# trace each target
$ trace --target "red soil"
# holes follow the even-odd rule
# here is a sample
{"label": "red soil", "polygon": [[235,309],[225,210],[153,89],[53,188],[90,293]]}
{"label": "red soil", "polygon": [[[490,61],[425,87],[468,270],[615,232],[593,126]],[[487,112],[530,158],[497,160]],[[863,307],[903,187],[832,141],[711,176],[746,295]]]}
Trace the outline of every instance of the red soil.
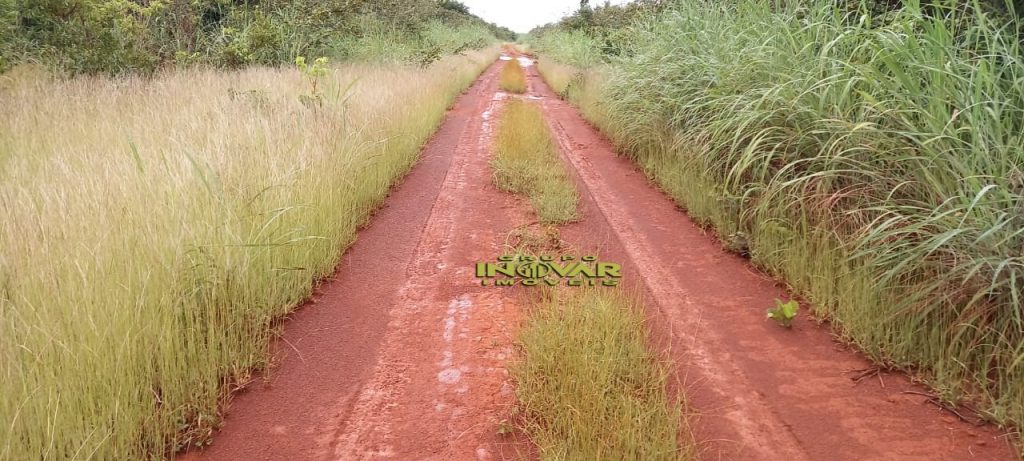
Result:
{"label": "red soil", "polygon": [[[497,434],[515,398],[506,367],[514,353],[513,340],[522,316],[514,290],[480,286],[473,277],[473,264],[502,255],[509,231],[533,220],[526,204],[493,188],[489,164],[493,121],[505,95],[497,92],[497,63],[458,101],[416,165],[342,260],[336,276],[322,285],[314,299],[293,315],[275,349],[276,366],[269,375],[233,399],[224,426],[208,448],[183,455],[189,459],[233,460],[390,459],[480,460],[534,458],[529,442]],[[769,460],[1015,460],[1007,438],[990,426],[976,427],[906,391],[928,392],[899,373],[884,373],[856,384],[848,371],[871,367],[863,357],[834,341],[828,329],[800,318],[789,331],[764,320],[764,308],[789,294],[742,259],[725,252],[658,191],[569,105],[554,96],[531,66],[527,67],[530,91],[523,97],[540,101],[580,189],[582,222],[563,227],[562,237],[575,248],[599,252],[602,260],[623,263],[626,283],[646,298],[650,328],[676,365],[678,391],[684,392],[695,415],[692,426],[704,459]]]}
{"label": "red soil", "polygon": [[496,95],[498,67],[492,66],[458,102],[422,153],[420,161],[346,253],[335,277],[322,285],[313,300],[292,315],[276,348],[276,366],[268,376],[233,399],[223,427],[208,448],[184,456],[191,459],[229,460],[398,459],[489,459],[515,456],[520,447],[514,437],[497,434],[514,395],[505,365],[513,355],[512,342],[521,316],[510,291],[480,286],[473,277],[475,261],[491,261],[502,252],[507,231],[530,220],[527,208],[491,185],[489,161],[492,117],[502,101]]}
{"label": "red soil", "polygon": [[697,226],[626,159],[616,155],[613,146],[581,117],[575,108],[556,97],[532,67],[528,70],[532,95],[542,99],[548,121],[559,142],[564,159],[574,169],[583,197],[584,223],[564,232],[569,240],[590,241],[603,248],[603,254],[626,258],[627,279],[636,282],[647,297],[648,323],[678,367],[677,374],[694,415],[693,432],[701,446],[702,459],[773,460],[1015,460],[1009,438],[991,426],[977,427],[926,401],[926,391],[902,374],[884,372],[858,383],[851,379],[872,366],[862,355],[836,342],[828,328],[802,318],[788,331],[765,319],[765,308],[791,296],[773,280],[756,270],[746,260],[722,250],[720,245]]}

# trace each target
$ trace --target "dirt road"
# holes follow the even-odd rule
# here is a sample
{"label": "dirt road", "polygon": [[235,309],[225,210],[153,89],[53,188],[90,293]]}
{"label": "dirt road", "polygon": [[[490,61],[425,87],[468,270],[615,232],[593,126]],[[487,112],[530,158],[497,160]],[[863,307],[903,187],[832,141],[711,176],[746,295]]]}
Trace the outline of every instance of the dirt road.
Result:
{"label": "dirt road", "polygon": [[493,187],[488,159],[493,118],[503,100],[496,96],[498,66],[492,66],[457,102],[411,172],[346,253],[335,277],[322,285],[312,301],[293,314],[275,351],[277,365],[266,379],[255,382],[232,402],[224,426],[207,449],[188,454],[186,458],[218,460],[409,459],[489,459],[514,456],[518,447],[513,437],[498,436],[497,429],[514,397],[505,366],[512,353],[513,328],[521,318],[510,291],[479,287],[473,278],[474,261],[490,261],[501,252],[508,231],[530,220],[527,206]]}
{"label": "dirt road", "polygon": [[858,383],[853,380],[872,366],[864,357],[834,341],[827,326],[800,319],[790,331],[765,320],[765,311],[777,299],[791,298],[777,283],[750,266],[746,260],[726,252],[637,171],[629,161],[615,155],[613,146],[588,125],[575,108],[558,99],[531,67],[531,91],[542,100],[549,123],[561,146],[563,156],[576,172],[578,184],[586,197],[586,236],[607,225],[636,271],[630,279],[641,283],[647,295],[650,328],[667,343],[695,417],[694,431],[705,459],[822,460],[1016,460],[1006,437],[991,426],[976,427],[926,401],[927,389],[910,383],[906,376],[882,372]]}
{"label": "dirt road", "polygon": [[[497,66],[492,66],[456,104],[418,163],[344,257],[336,277],[324,283],[312,301],[294,314],[276,348],[277,365],[268,378],[255,382],[232,402],[224,427],[207,449],[186,454],[184,458],[217,460],[396,459],[478,460],[531,458],[530,444],[497,432],[515,396],[505,368],[513,353],[513,337],[523,315],[515,289],[479,286],[472,273],[475,261],[490,261],[503,252],[511,231],[534,220],[526,203],[493,188],[489,164],[494,122],[507,95],[497,91]],[[705,459],[770,460],[867,460],[871,459],[992,460],[1014,459],[1005,439],[992,427],[975,427],[905,391],[927,392],[899,375],[885,373],[856,384],[848,371],[870,367],[864,359],[834,342],[827,328],[800,319],[790,332],[764,321],[764,309],[787,294],[741,259],[725,252],[680,212],[581,118],[575,109],[554,97],[530,65],[528,98],[540,101],[581,191],[582,222],[563,227],[562,237],[576,248],[600,252],[602,259],[623,263],[626,282],[645,294],[651,328],[677,364],[678,388],[686,393],[695,414],[694,431]]]}

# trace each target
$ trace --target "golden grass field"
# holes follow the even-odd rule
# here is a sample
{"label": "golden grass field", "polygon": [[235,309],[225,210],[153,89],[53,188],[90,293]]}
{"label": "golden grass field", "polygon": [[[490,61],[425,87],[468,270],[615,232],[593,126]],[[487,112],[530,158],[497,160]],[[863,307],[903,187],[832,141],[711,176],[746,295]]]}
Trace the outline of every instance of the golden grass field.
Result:
{"label": "golden grass field", "polygon": [[444,59],[424,69],[394,65],[348,65],[333,67],[318,85],[322,104],[308,104],[313,90],[308,78],[295,69],[252,68],[238,71],[186,70],[165,72],[151,79],[84,77],[61,81],[27,69],[16,70],[0,77],[0,232],[0,396],[0,459],[138,459],[162,456],[175,448],[207,440],[218,420],[218,409],[230,389],[245,384],[253,370],[265,367],[275,322],[310,295],[314,282],[332,272],[342,252],[394,182],[406,172],[456,96],[498,55],[494,49]]}

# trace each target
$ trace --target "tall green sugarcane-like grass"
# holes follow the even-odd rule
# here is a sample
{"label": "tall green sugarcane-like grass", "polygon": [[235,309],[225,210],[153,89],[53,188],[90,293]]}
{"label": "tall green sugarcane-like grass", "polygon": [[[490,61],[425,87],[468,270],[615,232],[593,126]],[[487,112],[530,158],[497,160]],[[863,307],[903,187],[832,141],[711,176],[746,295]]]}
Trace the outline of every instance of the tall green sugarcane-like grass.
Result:
{"label": "tall green sugarcane-like grass", "polygon": [[420,147],[440,122],[449,104],[498,54],[493,50],[440,60],[430,67],[351,65],[334,68],[320,84],[323,104],[304,106],[299,97],[310,92],[310,84],[298,70],[261,68],[232,72],[197,70],[166,73],[151,80],[90,78],[54,81],[29,74],[0,75],[0,316],[0,459],[159,459],[182,445],[206,441],[218,419],[218,407],[232,387],[246,381],[251,371],[265,366],[274,323],[309,295],[315,281],[331,273],[343,251],[395,181],[414,163]]}
{"label": "tall green sugarcane-like grass", "polygon": [[834,320],[842,333],[877,360],[919,371],[945,399],[976,398],[993,420],[1018,425],[1024,421],[1024,138],[1024,73],[1019,26],[979,13],[977,4],[924,11],[914,0],[883,18],[836,8],[833,2],[776,2],[743,0],[723,2],[682,1],[646,30],[634,56],[613,63],[601,87],[600,111],[589,116],[696,218],[717,228],[720,234],[748,233],[754,259],[809,296],[820,313]]}
{"label": "tall green sugarcane-like grass", "polygon": [[539,34],[531,34],[525,37],[525,41],[537,52],[555,59],[562,64],[577,67],[585,68],[597,65],[604,61],[600,48],[602,44],[599,40],[582,31],[571,31],[554,30]]}

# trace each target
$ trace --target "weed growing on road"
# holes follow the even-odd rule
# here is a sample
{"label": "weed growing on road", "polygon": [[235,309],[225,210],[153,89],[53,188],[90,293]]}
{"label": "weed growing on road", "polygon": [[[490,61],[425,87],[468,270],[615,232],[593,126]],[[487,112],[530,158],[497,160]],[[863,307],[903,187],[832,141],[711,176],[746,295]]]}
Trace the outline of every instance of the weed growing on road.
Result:
{"label": "weed growing on road", "polygon": [[551,224],[571,222],[578,219],[577,206],[579,196],[558,154],[557,147],[545,122],[541,108],[537,104],[513,99],[505,108],[498,128],[496,150],[492,164],[495,174],[495,182],[501,189],[527,196],[542,223]]}
{"label": "weed growing on road", "polygon": [[682,418],[681,405],[670,398],[666,390],[667,368],[648,348],[643,316],[635,301],[616,291],[574,290],[572,294],[552,292],[533,306],[528,322],[519,337],[524,358],[512,370],[523,415],[521,426],[537,446],[542,460],[579,459],[652,460],[696,459],[691,440],[678,440]]}
{"label": "weed growing on road", "polygon": [[775,299],[775,307],[767,309],[766,313],[766,317],[775,321],[781,326],[786,328],[790,328],[799,311],[799,304],[795,299],[784,303],[781,300]]}
{"label": "weed growing on road", "polygon": [[513,59],[506,62],[502,69],[500,76],[499,86],[501,90],[517,94],[525,93],[527,89],[527,84],[525,71],[517,59]]}

